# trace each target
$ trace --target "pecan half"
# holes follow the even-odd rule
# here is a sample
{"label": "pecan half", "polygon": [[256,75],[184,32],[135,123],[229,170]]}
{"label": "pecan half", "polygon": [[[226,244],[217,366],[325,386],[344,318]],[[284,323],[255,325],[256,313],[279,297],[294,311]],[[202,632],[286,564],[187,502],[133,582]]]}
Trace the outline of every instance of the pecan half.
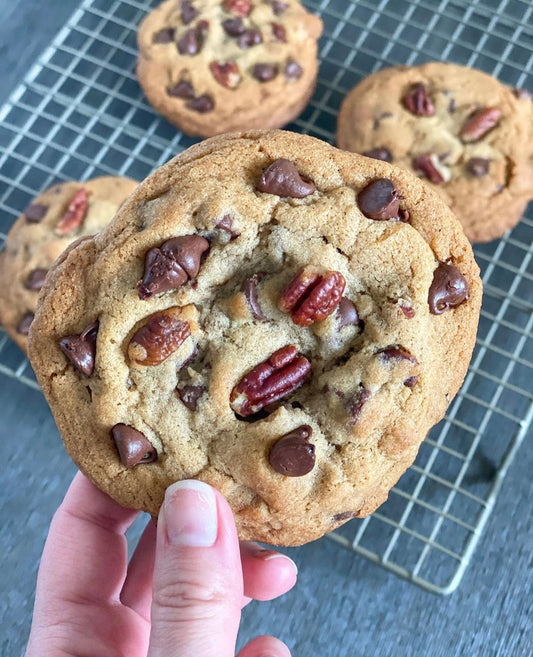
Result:
{"label": "pecan half", "polygon": [[424,84],[418,83],[411,87],[407,93],[403,96],[402,101],[405,108],[417,116],[433,116],[435,109],[430,97]]}
{"label": "pecan half", "polygon": [[413,167],[421,172],[424,176],[426,178],[435,184],[442,184],[450,180],[450,173],[448,169],[441,164],[438,156],[432,153],[425,153],[418,156],[413,159]]}
{"label": "pecan half", "polygon": [[230,405],[234,412],[241,416],[246,417],[256,413],[265,407],[291,394],[305,382],[311,371],[311,364],[305,357],[299,354],[297,348],[293,345],[288,345],[273,353],[267,360],[259,364],[243,377],[233,389],[230,396]]}
{"label": "pecan half", "polygon": [[308,326],[316,322],[323,320],[331,314],[340,303],[346,284],[344,277],[339,271],[327,271],[323,274],[319,274],[314,268],[304,267],[283,291],[278,303],[279,309],[286,313],[290,313],[294,323],[300,326]]}
{"label": "pecan half", "polygon": [[496,107],[489,107],[480,109],[472,113],[463,126],[459,134],[462,141],[466,143],[474,142],[480,139],[499,124],[502,114],[500,110]]}
{"label": "pecan half", "polygon": [[274,21],[271,25],[272,29],[272,33],[275,39],[280,42],[286,43],[287,39],[286,30],[284,26],[279,23],[274,23]]}
{"label": "pecan half", "polygon": [[236,62],[225,62],[227,63],[213,61],[209,64],[209,68],[217,82],[226,88],[233,89],[237,87],[241,80],[239,68]]}
{"label": "pecan half", "polygon": [[238,16],[242,17],[247,16],[250,12],[251,8],[251,4],[250,0],[225,0],[222,4],[223,8],[228,11]]}
{"label": "pecan half", "polygon": [[58,223],[55,228],[54,232],[60,236],[66,236],[71,234],[79,228],[85,218],[88,207],[88,194],[86,189],[83,188],[78,190],[69,205],[66,213]]}
{"label": "pecan half", "polygon": [[385,361],[395,360],[398,361],[403,360],[407,360],[412,363],[417,363],[417,360],[407,349],[400,345],[391,345],[381,349],[376,353]]}
{"label": "pecan half", "polygon": [[173,307],[152,314],[147,323],[137,330],[130,342],[128,348],[128,358],[134,363],[145,366],[152,366],[160,364],[170,356],[191,334],[189,323],[181,319],[182,309],[178,307]]}

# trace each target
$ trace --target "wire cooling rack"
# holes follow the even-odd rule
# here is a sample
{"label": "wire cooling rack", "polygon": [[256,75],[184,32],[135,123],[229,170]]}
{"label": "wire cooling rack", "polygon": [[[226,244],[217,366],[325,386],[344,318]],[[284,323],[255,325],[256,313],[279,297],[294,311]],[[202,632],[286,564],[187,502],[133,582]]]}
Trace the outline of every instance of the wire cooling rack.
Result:
{"label": "wire cooling rack", "polygon": [[[416,461],[393,490],[387,503],[369,518],[351,522],[329,536],[339,544],[432,591],[447,594],[457,587],[492,509],[507,470],[529,428],[532,414],[533,323],[532,262],[533,215],[530,211],[519,225],[502,239],[474,249],[483,274],[485,294],[476,349],[466,381],[445,418],[427,437]],[[0,203],[3,238],[13,220],[37,193],[57,181],[117,173],[139,179],[195,141],[177,131],[149,108],[135,79],[136,28],[143,16],[159,0],[84,0],[0,112]],[[364,76],[390,64],[416,64],[439,58],[483,69],[510,85],[533,89],[533,7],[528,0],[481,0],[465,1],[399,0],[308,0],[305,4],[323,17],[326,31],[321,41],[321,66],[318,87],[311,103],[290,129],[308,133],[333,143],[337,110],[345,93]],[[0,332],[0,372],[38,389],[29,363],[6,335]]]}

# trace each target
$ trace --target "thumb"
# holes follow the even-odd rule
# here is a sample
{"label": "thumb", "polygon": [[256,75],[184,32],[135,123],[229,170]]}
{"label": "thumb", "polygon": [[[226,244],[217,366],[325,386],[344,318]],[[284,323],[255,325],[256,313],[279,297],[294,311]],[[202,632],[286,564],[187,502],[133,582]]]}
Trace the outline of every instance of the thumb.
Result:
{"label": "thumb", "polygon": [[238,540],[232,513],[225,499],[214,489],[202,482],[194,480],[176,482],[168,488],[159,514],[151,616],[152,626],[148,657],[233,657],[240,619],[243,590],[243,579]]}

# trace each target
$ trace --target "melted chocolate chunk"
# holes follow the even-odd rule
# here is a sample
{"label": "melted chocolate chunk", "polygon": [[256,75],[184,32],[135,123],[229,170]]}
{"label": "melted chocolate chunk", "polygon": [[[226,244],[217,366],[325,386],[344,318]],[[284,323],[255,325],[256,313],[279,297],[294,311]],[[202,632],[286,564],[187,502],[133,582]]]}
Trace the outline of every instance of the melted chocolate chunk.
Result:
{"label": "melted chocolate chunk", "polygon": [[174,42],[175,32],[174,28],[167,27],[162,29],[154,35],[153,40],[153,44],[162,44]]}
{"label": "melted chocolate chunk", "polygon": [[404,382],[404,386],[411,388],[415,386],[418,380],[418,376],[414,376],[407,378]]}
{"label": "melted chocolate chunk", "polygon": [[253,67],[252,74],[254,78],[261,82],[266,82],[270,81],[276,77],[278,73],[278,68],[276,65],[268,63],[258,63]]}
{"label": "melted chocolate chunk", "polygon": [[75,367],[79,371],[87,376],[91,376],[94,372],[96,349],[96,343],[99,325],[99,321],[95,321],[88,326],[81,334],[66,336],[60,340],[59,346],[65,355]]}
{"label": "melted chocolate chunk", "polygon": [[39,291],[43,286],[48,270],[46,269],[34,269],[30,274],[24,283],[24,288],[34,291]]}
{"label": "melted chocolate chunk", "polygon": [[257,186],[257,190],[263,192],[276,195],[282,197],[299,198],[303,198],[313,193],[316,189],[314,183],[302,177],[294,162],[286,159],[278,159],[268,166],[263,172]]}
{"label": "melted chocolate chunk", "polygon": [[213,110],[215,105],[214,101],[211,95],[207,94],[204,94],[189,101],[186,105],[188,108],[199,113],[207,113]]}
{"label": "melted chocolate chunk", "polygon": [[308,442],[312,434],[312,428],[307,425],[302,425],[283,436],[272,445],[269,454],[269,461],[273,469],[277,472],[286,476],[294,477],[303,476],[309,473],[314,468],[315,462],[315,446]]}
{"label": "melted chocolate chunk", "polygon": [[193,21],[197,16],[198,12],[192,5],[191,0],[181,0],[181,16],[183,23],[187,25]]}
{"label": "melted chocolate chunk", "polygon": [[490,165],[490,161],[488,159],[477,157],[473,157],[466,163],[466,167],[469,173],[473,175],[478,178],[483,177],[488,173]]}
{"label": "melted chocolate chunk", "polygon": [[17,333],[21,335],[28,335],[31,323],[33,322],[34,317],[34,313],[30,312],[26,312],[23,316],[17,325],[16,328]]}
{"label": "melted chocolate chunk", "polygon": [[387,149],[383,147],[378,147],[364,152],[363,151],[362,155],[381,161],[392,162],[392,156],[391,152]]}
{"label": "melted chocolate chunk", "polygon": [[193,87],[191,83],[187,81],[183,80],[173,86],[167,89],[168,96],[176,97],[184,99],[193,99],[195,95]]}
{"label": "melted chocolate chunk", "polygon": [[23,213],[25,215],[27,222],[32,223],[40,223],[46,214],[48,210],[48,206],[43,204],[36,203],[32,203],[26,207]]}
{"label": "melted chocolate chunk", "polygon": [[434,273],[433,280],[429,289],[428,302],[431,314],[439,315],[452,308],[456,308],[468,298],[468,285],[466,279],[455,266],[440,262]]}
{"label": "melted chocolate chunk", "polygon": [[245,28],[244,23],[242,17],[236,17],[227,19],[222,22],[222,26],[224,30],[229,36],[233,37],[237,37],[241,35],[245,32]]}
{"label": "melted chocolate chunk", "polygon": [[347,512],[342,512],[334,515],[332,519],[336,522],[339,522],[354,518],[357,514],[357,512],[353,511],[345,511]]}
{"label": "melted chocolate chunk", "polygon": [[177,389],[179,397],[182,402],[189,410],[193,411],[197,411],[198,403],[199,400],[207,390],[207,386],[195,385],[186,385]]}
{"label": "melted chocolate chunk", "polygon": [[131,468],[140,464],[153,462],[157,460],[157,452],[149,440],[144,434],[130,426],[122,423],[113,426],[111,431],[113,439],[122,462],[127,468]]}
{"label": "melted chocolate chunk", "polygon": [[356,307],[347,297],[342,297],[337,309],[337,315],[339,319],[338,328],[340,329],[346,326],[358,326],[360,321]]}
{"label": "melted chocolate chunk", "polygon": [[287,62],[285,69],[285,77],[290,80],[295,80],[300,78],[303,73],[303,69],[301,65],[295,60],[291,58]]}
{"label": "melted chocolate chunk", "polygon": [[374,220],[385,220],[398,217],[400,195],[390,180],[386,179],[376,179],[371,182],[362,190],[358,194],[357,201],[361,212],[367,217]]}
{"label": "melted chocolate chunk", "polygon": [[367,401],[371,398],[371,392],[364,388],[360,388],[353,396],[349,403],[349,411],[351,415],[352,419],[351,425],[355,424],[358,420],[361,414],[363,407]]}
{"label": "melted chocolate chunk", "polygon": [[192,56],[197,55],[201,48],[201,45],[197,33],[197,29],[191,28],[187,30],[177,43],[177,48],[179,53],[183,55],[187,55]]}
{"label": "melted chocolate chunk", "polygon": [[263,279],[265,273],[259,272],[247,277],[240,288],[247,301],[251,313],[254,318],[260,321],[268,321],[268,318],[264,314],[261,308],[258,298],[257,284]]}
{"label": "melted chocolate chunk", "polygon": [[241,235],[239,233],[233,230],[233,218],[229,215],[224,215],[215,225],[215,227],[230,234],[230,241],[232,241]]}
{"label": "melted chocolate chunk", "polygon": [[263,40],[262,36],[260,31],[256,29],[248,29],[238,36],[237,42],[240,48],[245,49],[261,44]]}

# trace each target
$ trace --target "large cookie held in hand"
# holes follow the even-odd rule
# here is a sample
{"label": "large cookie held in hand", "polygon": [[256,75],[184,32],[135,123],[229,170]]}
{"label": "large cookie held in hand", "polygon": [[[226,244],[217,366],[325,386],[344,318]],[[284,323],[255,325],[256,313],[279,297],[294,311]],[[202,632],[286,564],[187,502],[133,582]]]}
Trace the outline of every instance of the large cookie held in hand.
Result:
{"label": "large cookie held in hand", "polygon": [[148,15],[140,26],[138,36],[139,53],[137,71],[139,82],[151,104],[166,118],[186,133],[205,137],[235,130],[281,127],[299,115],[307,104],[315,88],[318,67],[317,56],[317,41],[322,31],[322,21],[294,0],[166,0]]}
{"label": "large cookie held in hand", "polygon": [[214,485],[230,500],[241,538],[290,545],[312,540],[350,518],[372,513],[414,458],[427,432],[441,418],[463,380],[473,348],[481,299],[481,283],[470,245],[450,209],[416,177],[390,165],[336,149],[314,138],[278,131],[219,136],[187,150],[145,180],[102,234],[73,245],[50,272],[30,335],[30,357],[70,454],[85,474],[120,503],[157,514],[168,484],[192,476]]}
{"label": "large cookie held in hand", "polygon": [[344,99],[338,116],[338,147],[392,163],[420,175],[448,203],[461,222],[468,238],[473,242],[486,242],[500,236],[519,221],[529,200],[533,198],[533,104],[528,93],[522,89],[512,89],[502,84],[495,78],[480,71],[452,64],[435,62],[416,67],[402,66],[384,69],[364,79]]}

